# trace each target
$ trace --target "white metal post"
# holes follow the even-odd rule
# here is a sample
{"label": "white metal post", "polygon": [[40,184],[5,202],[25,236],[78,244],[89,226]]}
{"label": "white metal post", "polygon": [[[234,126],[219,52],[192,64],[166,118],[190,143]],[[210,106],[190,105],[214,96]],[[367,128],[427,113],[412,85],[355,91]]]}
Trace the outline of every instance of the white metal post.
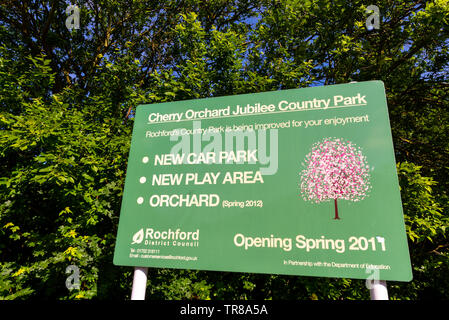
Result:
{"label": "white metal post", "polygon": [[388,294],[387,285],[385,280],[371,280],[370,287],[370,294],[371,300],[389,300]]}
{"label": "white metal post", "polygon": [[147,282],[147,278],[148,268],[144,267],[135,267],[134,270],[133,283],[132,287],[131,300],[145,300],[146,286]]}

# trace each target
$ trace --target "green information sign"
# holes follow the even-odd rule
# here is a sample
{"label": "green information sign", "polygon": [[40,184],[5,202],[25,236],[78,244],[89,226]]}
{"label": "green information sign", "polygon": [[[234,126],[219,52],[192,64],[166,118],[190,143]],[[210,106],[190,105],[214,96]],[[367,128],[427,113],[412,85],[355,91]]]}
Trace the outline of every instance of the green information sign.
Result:
{"label": "green information sign", "polygon": [[410,281],[412,276],[384,87],[380,80],[355,83],[165,103],[139,106],[136,113],[114,258],[115,265],[299,275],[311,276]]}

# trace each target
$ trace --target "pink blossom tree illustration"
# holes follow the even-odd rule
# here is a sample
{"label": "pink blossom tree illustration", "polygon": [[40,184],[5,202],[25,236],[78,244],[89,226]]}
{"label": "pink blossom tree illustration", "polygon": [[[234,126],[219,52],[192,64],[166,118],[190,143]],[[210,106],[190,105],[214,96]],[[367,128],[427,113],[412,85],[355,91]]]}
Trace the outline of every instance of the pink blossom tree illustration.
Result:
{"label": "pink blossom tree illustration", "polygon": [[370,178],[370,168],[365,157],[362,152],[362,150],[350,141],[339,138],[325,138],[313,145],[310,152],[306,156],[303,165],[306,168],[300,173],[301,177],[301,185],[300,183],[301,194],[304,200],[316,203],[330,201],[334,200],[335,212],[334,219],[340,219],[338,211],[338,207],[337,200],[347,200],[355,202],[363,200],[368,194],[371,189]]}

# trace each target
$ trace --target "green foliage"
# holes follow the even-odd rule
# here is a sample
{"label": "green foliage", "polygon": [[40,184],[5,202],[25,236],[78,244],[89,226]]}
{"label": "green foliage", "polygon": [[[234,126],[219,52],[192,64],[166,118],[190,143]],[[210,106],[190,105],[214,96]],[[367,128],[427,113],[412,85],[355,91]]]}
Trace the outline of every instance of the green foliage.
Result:
{"label": "green foliage", "polygon": [[433,240],[439,236],[444,236],[448,222],[447,217],[443,216],[442,211],[432,193],[432,188],[436,183],[432,178],[424,177],[420,174],[421,167],[408,163],[398,163],[398,173],[402,190],[407,190],[401,194],[404,210],[404,217],[406,224],[408,237],[413,242],[423,242],[428,241],[433,242]]}
{"label": "green foliage", "polygon": [[23,288],[26,272],[27,270],[24,268],[19,269],[17,272],[13,272],[12,263],[2,263],[0,266],[1,270],[0,275],[0,300],[13,300],[18,299],[25,298],[33,293],[33,289],[29,287]]}
{"label": "green foliage", "polygon": [[[366,3],[359,1],[250,1],[77,1],[81,11],[81,29],[69,31],[65,26],[65,1],[11,1],[0,9],[0,299],[129,299],[132,269],[112,266],[112,259],[135,107],[141,104],[377,79],[385,81],[406,224],[414,273],[412,283],[389,283],[392,299],[449,298],[446,276],[449,270],[447,233],[449,202],[449,145],[448,34],[449,6],[447,0],[423,1],[380,1],[381,21],[379,30],[366,30]],[[159,269],[152,269],[149,276],[148,299],[369,299],[364,281],[345,279],[322,279],[288,276]],[[65,286],[66,269],[70,264],[80,267],[81,289],[69,291]]]}
{"label": "green foliage", "polygon": [[[111,231],[117,222],[115,214],[119,204],[115,199],[121,196],[124,178],[124,168],[129,142],[130,126],[123,126],[119,119],[100,119],[95,117],[94,106],[99,102],[93,97],[84,103],[84,108],[78,108],[67,101],[77,94],[72,90],[68,89],[55,95],[46,103],[41,97],[35,98],[30,102],[23,102],[21,115],[2,113],[1,122],[3,129],[0,136],[1,156],[4,160],[1,181],[1,216],[2,236],[10,240],[1,248],[3,257],[15,257],[13,268],[25,269],[34,288],[52,287],[54,289],[44,290],[44,294],[63,296],[68,293],[63,286],[56,284],[64,284],[64,269],[69,264],[77,264],[83,271],[84,286],[79,294],[85,297],[96,296],[96,281],[98,277],[98,265],[105,258],[104,251],[113,246],[114,237]],[[52,75],[47,74],[51,81]]]}
{"label": "green foliage", "polygon": [[449,290],[445,276],[448,271],[449,253],[446,235],[446,228],[449,223],[448,216],[444,215],[442,207],[437,202],[433,190],[437,184],[433,179],[421,175],[421,167],[413,164],[405,162],[406,163],[398,163],[398,175],[400,183],[407,232],[414,275],[414,281],[402,287],[398,286],[394,288],[398,298],[402,296],[413,299],[423,298],[430,299],[445,299]]}

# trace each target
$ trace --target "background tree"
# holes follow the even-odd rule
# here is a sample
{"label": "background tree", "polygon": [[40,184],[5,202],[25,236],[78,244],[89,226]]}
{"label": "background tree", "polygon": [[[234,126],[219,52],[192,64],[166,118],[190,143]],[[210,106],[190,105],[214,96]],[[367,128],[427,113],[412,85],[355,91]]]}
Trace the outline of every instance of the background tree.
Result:
{"label": "background tree", "polygon": [[[385,82],[415,280],[410,283],[389,283],[390,297],[400,299],[449,298],[449,286],[446,280],[448,268],[447,219],[449,207],[449,148],[445,132],[449,131],[448,34],[449,5],[447,0],[421,1],[376,1],[380,11],[380,29],[366,30],[366,3],[362,1],[293,1],[289,0],[269,1],[202,1],[196,0],[174,1],[76,1],[81,11],[80,29],[69,31],[65,26],[67,1],[2,0],[0,11],[0,297],[4,299],[46,298],[57,299],[128,299],[130,294],[131,268],[118,268],[111,264],[134,114],[136,104],[178,100],[377,79]],[[276,298],[320,299],[369,298],[363,281],[346,279],[315,279],[287,276],[160,269],[150,269],[147,298],[225,299]],[[70,263],[80,267],[81,290],[68,291],[65,287],[65,269]]]}

